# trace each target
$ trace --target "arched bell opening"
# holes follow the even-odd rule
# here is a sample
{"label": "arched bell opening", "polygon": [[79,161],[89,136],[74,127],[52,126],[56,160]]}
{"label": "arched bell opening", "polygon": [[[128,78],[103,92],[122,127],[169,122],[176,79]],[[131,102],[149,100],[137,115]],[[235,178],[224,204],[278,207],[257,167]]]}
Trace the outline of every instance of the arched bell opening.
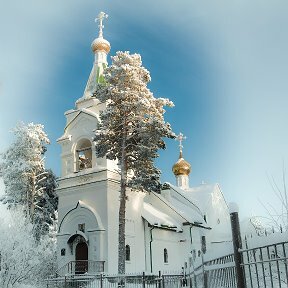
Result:
{"label": "arched bell opening", "polygon": [[86,139],[81,139],[77,144],[76,146],[75,153],[76,171],[79,171],[84,170],[90,168],[92,168],[92,144],[90,140]]}

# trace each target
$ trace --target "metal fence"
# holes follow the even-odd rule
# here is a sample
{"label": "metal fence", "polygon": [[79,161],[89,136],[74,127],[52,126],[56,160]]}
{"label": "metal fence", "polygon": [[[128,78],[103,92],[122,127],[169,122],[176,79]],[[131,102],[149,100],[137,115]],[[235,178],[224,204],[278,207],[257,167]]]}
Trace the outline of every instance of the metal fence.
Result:
{"label": "metal fence", "polygon": [[75,261],[71,261],[56,271],[56,277],[63,277],[66,275],[71,275],[89,273],[87,274],[93,275],[100,274],[98,273],[104,272],[104,261],[98,261],[82,260],[79,260]]}
{"label": "metal fence", "polygon": [[246,287],[249,288],[260,288],[269,287],[276,288],[288,287],[288,260],[287,256],[288,250],[288,242],[282,242],[258,247],[252,248],[248,248],[247,238],[245,240],[245,248],[240,251],[242,255],[243,260],[243,264],[246,282]]}
{"label": "metal fence", "polygon": [[224,288],[225,287],[229,288],[236,287],[235,266],[233,253],[228,255],[204,262],[199,266],[192,272],[186,276],[187,280],[187,287],[195,287],[199,288],[206,287]]}
{"label": "metal fence", "polygon": [[[179,287],[202,288],[231,288],[242,287],[237,284],[238,275],[236,274],[234,253],[204,262],[200,265],[194,268],[194,270],[188,274],[183,273],[167,274],[149,275],[144,273],[140,275],[106,275],[102,273],[97,275],[87,274],[81,274],[79,275],[72,273],[62,277],[52,278],[47,280],[47,288],[118,288],[122,287],[131,288],[175,288]],[[239,249],[241,256],[242,275],[245,283],[243,287],[249,288],[288,288],[288,242],[282,242],[266,245],[257,245],[257,238],[252,249],[245,237],[243,244],[243,249]],[[97,270],[103,270],[101,264]],[[73,268],[70,272],[76,272]]]}
{"label": "metal fence", "polygon": [[184,276],[179,274],[171,275],[161,275],[159,272],[159,275],[147,275],[146,276],[144,272],[142,275],[124,275],[110,276],[101,274],[96,276],[80,275],[72,275],[59,278],[49,279],[47,281],[47,288],[123,288],[174,288],[186,286]]}
{"label": "metal fence", "polygon": [[[147,275],[144,273],[140,275],[119,275],[113,276],[98,273],[104,271],[104,262],[102,261],[80,264],[73,261],[58,270],[56,278],[46,280],[47,288],[120,288],[124,287],[129,288],[175,288],[179,287],[202,288],[277,288],[288,287],[288,246],[287,235],[282,234],[282,242],[276,242],[275,239],[279,239],[275,232],[276,237],[267,239],[260,237],[248,244],[247,237],[242,244],[239,222],[238,212],[230,212],[234,253],[217,258],[208,261],[204,261],[204,251],[202,248],[202,263],[196,267],[187,275],[183,269],[183,273],[163,275]],[[265,240],[264,245],[259,242],[260,238]]]}

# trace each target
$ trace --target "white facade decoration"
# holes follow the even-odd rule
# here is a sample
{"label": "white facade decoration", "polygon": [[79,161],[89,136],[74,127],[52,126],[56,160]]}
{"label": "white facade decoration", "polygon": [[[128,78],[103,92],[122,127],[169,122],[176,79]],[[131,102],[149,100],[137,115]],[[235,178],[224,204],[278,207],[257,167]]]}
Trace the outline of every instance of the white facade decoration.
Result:
{"label": "white facade decoration", "polygon": [[[117,273],[118,245],[118,224],[119,192],[120,188],[117,163],[103,158],[97,158],[93,141],[94,132],[99,122],[99,114],[101,109],[105,109],[105,105],[99,105],[99,101],[92,96],[97,84],[96,71],[103,63],[107,63],[106,51],[95,51],[94,65],[83,96],[76,103],[76,108],[65,113],[67,121],[64,133],[57,141],[62,146],[61,161],[62,172],[58,182],[59,186],[57,192],[59,199],[59,220],[57,257],[59,268],[79,259],[78,247],[85,247],[87,254],[80,256],[92,262],[104,262],[104,271],[111,274]],[[188,269],[201,259],[201,246],[205,237],[207,249],[213,250],[217,247],[231,245],[229,214],[228,207],[218,184],[201,186],[189,188],[189,176],[178,176],[176,186],[167,183],[160,194],[155,193],[145,194],[141,192],[128,192],[126,228],[126,244],[130,249],[130,256],[126,263],[126,272],[131,273],[141,272],[176,271],[184,267]],[[87,269],[89,274],[90,265]]]}

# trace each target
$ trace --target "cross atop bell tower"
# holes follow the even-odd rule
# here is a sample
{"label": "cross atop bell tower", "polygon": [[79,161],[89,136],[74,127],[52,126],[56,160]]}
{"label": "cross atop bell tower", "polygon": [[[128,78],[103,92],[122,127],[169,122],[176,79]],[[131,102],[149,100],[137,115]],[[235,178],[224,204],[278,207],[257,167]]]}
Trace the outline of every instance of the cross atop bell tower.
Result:
{"label": "cross atop bell tower", "polygon": [[92,105],[86,101],[93,99],[93,94],[95,93],[97,85],[100,83],[104,83],[103,73],[108,64],[107,60],[107,56],[111,48],[110,44],[107,40],[103,38],[103,30],[104,26],[103,24],[103,20],[108,18],[107,14],[101,11],[96,18],[94,22],[98,23],[99,33],[97,38],[91,43],[91,48],[94,54],[94,61],[93,66],[82,97],[77,100],[76,104],[77,108],[86,108]]}
{"label": "cross atop bell tower", "polygon": [[99,29],[99,33],[98,37],[100,38],[101,36],[103,39],[103,30],[104,26],[103,23],[103,19],[107,19],[108,17],[108,15],[106,13],[102,12],[100,12],[95,20],[95,22],[99,22],[99,26],[98,24]]}

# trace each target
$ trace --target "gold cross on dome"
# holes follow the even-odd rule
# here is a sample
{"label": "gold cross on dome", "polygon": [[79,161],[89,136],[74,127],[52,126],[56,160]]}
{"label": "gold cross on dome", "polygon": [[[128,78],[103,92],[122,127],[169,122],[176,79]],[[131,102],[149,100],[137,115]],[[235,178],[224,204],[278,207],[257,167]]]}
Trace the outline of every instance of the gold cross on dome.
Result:
{"label": "gold cross on dome", "polygon": [[103,19],[108,18],[108,15],[106,13],[102,12],[100,12],[95,20],[95,22],[99,22],[99,26],[98,24],[99,30],[99,37],[103,37],[103,30],[104,26],[103,23]]}
{"label": "gold cross on dome", "polygon": [[182,152],[183,145],[182,144],[183,140],[186,140],[187,137],[185,136],[180,132],[179,135],[176,136],[175,140],[178,141],[179,141],[179,146],[181,154]]}

